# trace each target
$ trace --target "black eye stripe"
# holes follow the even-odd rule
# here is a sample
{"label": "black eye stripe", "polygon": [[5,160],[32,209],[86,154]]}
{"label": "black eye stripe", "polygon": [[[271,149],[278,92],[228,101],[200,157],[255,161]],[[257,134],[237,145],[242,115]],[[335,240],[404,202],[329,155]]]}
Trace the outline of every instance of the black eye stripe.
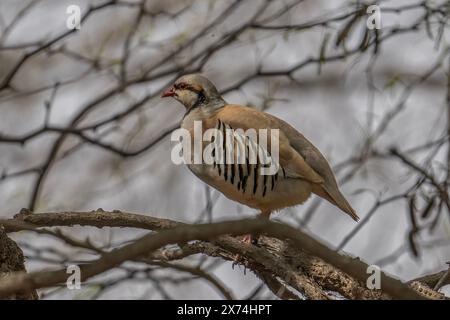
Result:
{"label": "black eye stripe", "polygon": [[191,86],[185,83],[174,84],[174,88],[178,90],[188,90],[193,92],[197,94],[201,93],[202,91],[203,90],[198,90]]}

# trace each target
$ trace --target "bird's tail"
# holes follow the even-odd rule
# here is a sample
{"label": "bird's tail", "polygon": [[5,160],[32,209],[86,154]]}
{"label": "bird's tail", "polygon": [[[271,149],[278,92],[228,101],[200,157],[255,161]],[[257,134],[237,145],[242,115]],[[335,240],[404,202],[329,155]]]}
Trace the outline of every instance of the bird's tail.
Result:
{"label": "bird's tail", "polygon": [[356,212],[342,194],[337,188],[331,188],[326,186],[322,184],[323,185],[313,185],[313,192],[331,203],[335,205],[350,216],[354,220],[358,222],[359,218]]}

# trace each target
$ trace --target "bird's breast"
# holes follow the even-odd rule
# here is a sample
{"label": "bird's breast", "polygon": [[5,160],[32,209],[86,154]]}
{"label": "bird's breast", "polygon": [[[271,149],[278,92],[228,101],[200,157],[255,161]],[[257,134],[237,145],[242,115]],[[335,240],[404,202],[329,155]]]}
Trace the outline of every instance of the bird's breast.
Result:
{"label": "bird's breast", "polygon": [[[258,144],[259,139],[252,139],[235,130],[228,124],[216,118],[214,122],[206,120],[200,120],[199,114],[194,113],[183,120],[183,127],[191,132],[190,157],[191,161],[188,165],[189,169],[202,180],[218,190],[231,199],[251,207],[263,210],[275,210],[303,202],[310,194],[310,185],[304,180],[287,178],[285,170],[270,154],[266,146]],[[206,129],[215,129],[213,136],[202,136]],[[274,166],[277,170],[268,170]],[[200,121],[194,124],[195,120]]]}

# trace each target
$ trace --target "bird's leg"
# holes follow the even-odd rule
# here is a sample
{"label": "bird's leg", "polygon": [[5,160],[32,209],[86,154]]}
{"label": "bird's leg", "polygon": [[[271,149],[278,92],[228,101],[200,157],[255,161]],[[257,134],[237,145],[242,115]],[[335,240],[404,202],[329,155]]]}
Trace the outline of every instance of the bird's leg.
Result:
{"label": "bird's leg", "polygon": [[248,244],[256,244],[254,243],[255,239],[252,234],[247,234],[242,237],[242,241]]}
{"label": "bird's leg", "polygon": [[[244,268],[246,268],[246,266],[240,254],[238,253],[234,255],[233,260],[232,267],[234,270],[234,266],[240,263],[244,264]],[[247,234],[243,236],[241,240],[248,245],[253,244],[253,237],[251,234]],[[247,269],[244,269],[244,275],[246,270]]]}
{"label": "bird's leg", "polygon": [[[257,236],[256,237],[251,234],[247,234],[241,237],[243,238],[241,239],[244,243],[249,244],[257,245],[258,243],[259,235]],[[259,219],[269,219],[271,214],[271,211],[263,211],[263,209],[257,217]],[[236,254],[233,260],[234,260],[233,263],[232,267],[234,268],[235,265],[238,264],[241,259],[241,256],[238,254]]]}
{"label": "bird's leg", "polygon": [[[259,219],[270,219],[271,211],[261,210],[260,214],[256,217]],[[255,237],[253,235],[249,235],[250,237],[250,241],[249,243],[256,245],[258,244],[259,236],[259,235]]]}
{"label": "bird's leg", "polygon": [[[257,244],[259,236],[256,237],[251,234],[247,234],[242,237],[242,241],[248,244],[258,245]],[[263,209],[257,217],[259,219],[269,219],[271,214],[271,211],[265,211]]]}

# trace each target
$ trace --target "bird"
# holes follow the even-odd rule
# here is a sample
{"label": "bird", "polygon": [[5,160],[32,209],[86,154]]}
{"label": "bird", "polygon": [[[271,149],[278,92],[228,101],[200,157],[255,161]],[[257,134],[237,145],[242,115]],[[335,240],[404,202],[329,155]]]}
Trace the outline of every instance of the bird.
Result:
{"label": "bird", "polygon": [[[327,160],[322,154],[307,138],[285,121],[265,112],[250,107],[237,104],[230,104],[223,98],[214,84],[207,78],[200,73],[182,75],[168,88],[162,93],[161,97],[172,97],[182,104],[186,110],[180,126],[194,136],[195,121],[202,123],[202,129],[217,129],[221,133],[224,129],[243,130],[278,129],[279,158],[276,172],[271,175],[262,175],[260,171],[262,164],[258,159],[250,163],[248,154],[243,153],[245,160],[232,162],[224,156],[224,163],[187,163],[188,167],[198,178],[219,191],[228,198],[251,208],[259,210],[259,216],[268,219],[272,213],[285,208],[303,204],[313,194],[325,199],[356,221],[360,218],[339,189],[335,176]],[[228,136],[224,134],[223,142],[216,145],[224,155],[230,152],[238,144],[232,144],[233,140],[239,139],[237,135]],[[250,235],[245,235],[245,241],[254,241]],[[203,151],[206,144],[201,144]],[[257,146],[259,141],[253,141]],[[267,146],[266,151],[270,155]]]}

